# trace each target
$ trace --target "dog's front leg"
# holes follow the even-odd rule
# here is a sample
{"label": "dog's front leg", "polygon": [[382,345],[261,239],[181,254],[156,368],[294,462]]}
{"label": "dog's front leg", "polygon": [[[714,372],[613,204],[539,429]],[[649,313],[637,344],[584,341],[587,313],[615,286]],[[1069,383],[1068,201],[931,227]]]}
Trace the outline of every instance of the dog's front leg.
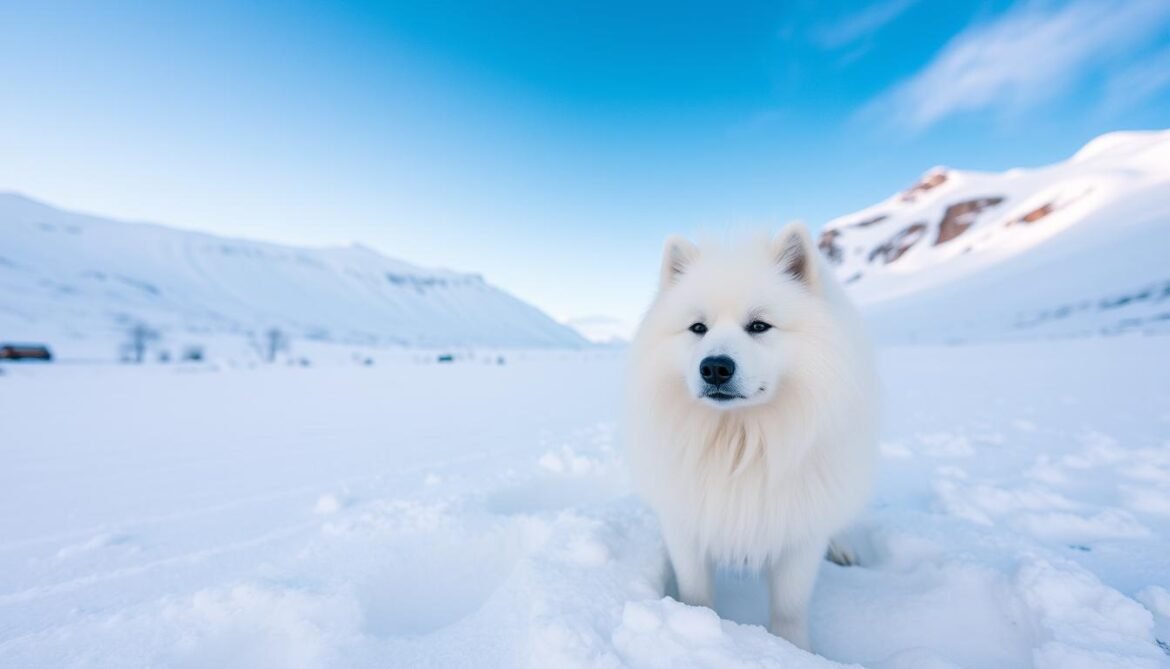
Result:
{"label": "dog's front leg", "polygon": [[813,542],[808,545],[788,549],[769,564],[770,603],[771,607],[769,630],[805,650],[811,651],[807,622],[807,609],[820,564],[826,552],[827,542]]}
{"label": "dog's front leg", "polygon": [[666,531],[664,535],[666,546],[678,587],[680,601],[689,605],[709,607],[713,606],[714,596],[711,568],[709,562],[699,549],[697,541],[683,533]]}

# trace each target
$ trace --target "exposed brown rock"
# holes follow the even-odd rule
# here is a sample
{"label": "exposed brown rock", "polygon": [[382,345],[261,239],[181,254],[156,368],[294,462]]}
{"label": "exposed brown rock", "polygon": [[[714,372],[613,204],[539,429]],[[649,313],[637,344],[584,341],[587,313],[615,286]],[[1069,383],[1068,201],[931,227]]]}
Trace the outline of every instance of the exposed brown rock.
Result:
{"label": "exposed brown rock", "polygon": [[832,229],[823,231],[818,240],[818,247],[828,260],[838,265],[843,259],[843,250],[834,243],[841,235],[840,231],[835,229]]}
{"label": "exposed brown rock", "polygon": [[1042,219],[1056,210],[1055,204],[1050,202],[1029,212],[1022,217],[1013,221],[1009,221],[1009,225],[1020,224],[1030,224]]}
{"label": "exposed brown rock", "polygon": [[945,171],[935,171],[926,175],[909,189],[902,194],[901,199],[907,202],[915,200],[919,196],[945,183],[948,178]]}
{"label": "exposed brown rock", "polygon": [[897,260],[925,236],[927,226],[925,222],[919,222],[906,227],[870,253],[869,262],[873,262],[880,258],[886,265]]}
{"label": "exposed brown rock", "polygon": [[978,198],[954,204],[948,207],[939,226],[938,235],[934,244],[940,245],[954,239],[962,234],[974,224],[979,214],[985,210],[1003,202],[1004,198],[1000,197],[988,197],[984,198]]}
{"label": "exposed brown rock", "polygon": [[862,228],[871,226],[887,219],[889,215],[883,214],[851,224],[847,227],[857,227]]}

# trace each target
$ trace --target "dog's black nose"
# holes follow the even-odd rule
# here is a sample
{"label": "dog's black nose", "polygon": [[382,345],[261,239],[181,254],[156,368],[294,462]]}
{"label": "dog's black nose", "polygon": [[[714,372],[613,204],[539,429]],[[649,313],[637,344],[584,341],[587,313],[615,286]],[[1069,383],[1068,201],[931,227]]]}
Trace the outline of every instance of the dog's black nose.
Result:
{"label": "dog's black nose", "polygon": [[736,365],[734,361],[731,357],[724,355],[705,357],[700,363],[700,374],[702,379],[707,383],[718,386],[727,382],[733,377]]}

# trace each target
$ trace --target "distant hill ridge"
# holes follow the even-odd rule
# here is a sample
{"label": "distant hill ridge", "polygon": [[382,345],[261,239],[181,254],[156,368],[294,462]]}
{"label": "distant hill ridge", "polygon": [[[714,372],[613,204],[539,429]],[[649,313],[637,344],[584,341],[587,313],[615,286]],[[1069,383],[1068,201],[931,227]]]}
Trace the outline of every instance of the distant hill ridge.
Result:
{"label": "distant hill ridge", "polygon": [[307,248],[229,238],[151,224],[131,223],[67,212],[13,193],[0,194],[0,338],[36,338],[39,332],[64,329],[76,337],[103,336],[138,321],[176,332],[243,333],[276,326],[294,336],[339,343],[412,346],[577,347],[588,345],[580,335],[532,306],[485,282],[480,275],[424,268],[384,256],[359,244],[341,248]]}

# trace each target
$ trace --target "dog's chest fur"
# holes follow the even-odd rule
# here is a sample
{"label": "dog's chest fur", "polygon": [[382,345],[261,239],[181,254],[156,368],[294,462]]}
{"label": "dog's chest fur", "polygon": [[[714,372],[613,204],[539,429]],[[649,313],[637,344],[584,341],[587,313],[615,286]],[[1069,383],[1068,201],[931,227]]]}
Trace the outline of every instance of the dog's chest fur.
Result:
{"label": "dog's chest fur", "polygon": [[704,553],[717,562],[736,565],[758,566],[787,547],[821,539],[825,527],[837,525],[842,501],[851,496],[841,488],[846,482],[833,479],[831,463],[825,461],[837,449],[814,442],[801,444],[808,436],[777,428],[743,423],[727,425],[709,434],[678,435],[684,442],[671,463],[664,463],[669,484],[662,486],[662,504],[673,508],[666,516],[694,524],[691,530]]}

